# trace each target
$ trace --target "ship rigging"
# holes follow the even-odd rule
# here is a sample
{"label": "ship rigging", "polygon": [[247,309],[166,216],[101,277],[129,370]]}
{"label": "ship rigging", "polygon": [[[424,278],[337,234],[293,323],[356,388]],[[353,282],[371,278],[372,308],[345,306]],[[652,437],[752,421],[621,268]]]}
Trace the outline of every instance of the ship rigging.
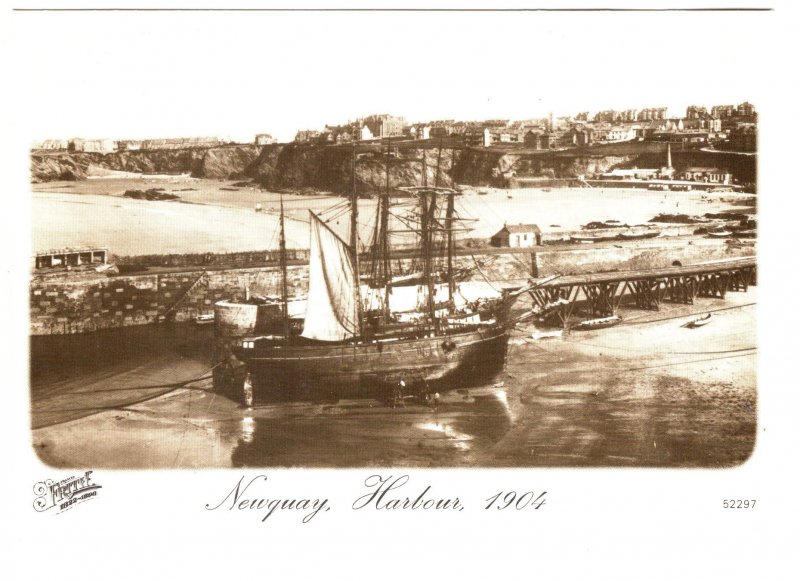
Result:
{"label": "ship rigging", "polygon": [[[457,190],[427,185],[425,176],[422,186],[391,189],[387,154],[385,189],[378,194],[374,231],[369,249],[366,284],[362,284],[359,232],[359,198],[356,188],[356,156],[353,152],[353,185],[350,197],[349,243],[345,242],[319,215],[309,210],[310,250],[307,310],[301,331],[289,325],[286,306],[288,299],[283,208],[281,203],[280,237],[283,311],[283,334],[246,338],[234,352],[247,366],[248,381],[254,393],[308,388],[321,389],[339,397],[346,388],[372,392],[401,383],[422,392],[440,384],[454,386],[489,379],[503,368],[506,356],[508,327],[505,315],[513,298],[506,297],[479,311],[458,300],[454,257],[457,216],[454,201]],[[410,236],[415,242],[411,247],[412,274],[393,275],[392,262],[394,249],[391,238],[397,236],[407,241]],[[417,293],[418,302],[413,309],[403,311],[393,306],[393,294],[404,284]],[[427,174],[423,156],[423,176]]]}

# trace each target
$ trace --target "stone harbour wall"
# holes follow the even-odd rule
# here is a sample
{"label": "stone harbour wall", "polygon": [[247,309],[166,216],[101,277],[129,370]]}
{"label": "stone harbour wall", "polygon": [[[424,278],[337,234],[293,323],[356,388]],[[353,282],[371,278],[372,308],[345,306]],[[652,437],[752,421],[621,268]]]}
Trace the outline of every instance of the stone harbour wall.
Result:
{"label": "stone harbour wall", "polygon": [[[199,315],[213,312],[215,302],[225,299],[242,300],[247,286],[253,294],[280,294],[280,270],[276,267],[259,268],[239,269],[106,277],[73,281],[65,280],[50,281],[32,280],[30,287],[30,331],[32,335],[82,333],[108,328],[155,323],[163,318],[180,322],[190,320]],[[306,292],[308,276],[306,266],[293,266],[288,269],[289,294]]]}
{"label": "stone harbour wall", "polygon": [[657,246],[628,246],[620,245],[594,249],[581,245],[572,250],[548,251],[535,253],[538,276],[542,277],[558,274],[578,274],[590,272],[602,272],[649,269],[673,266],[675,262],[685,265],[754,255],[754,248],[729,245],[720,240],[698,239],[689,244]]}
{"label": "stone harbour wall", "polygon": [[[242,268],[250,266],[278,266],[280,262],[280,253],[276,250],[266,250],[229,253],[201,253],[115,256],[113,262],[120,267],[148,267],[187,268],[238,267]],[[287,259],[288,263],[299,262],[307,262],[309,258],[309,249],[287,249]]]}
{"label": "stone harbour wall", "polygon": [[[189,321],[200,315],[214,312],[214,303],[223,300],[242,300],[248,287],[251,294],[280,295],[280,270],[278,266],[264,266],[255,268],[235,268],[207,271],[201,269],[175,273],[149,273],[121,276],[65,277],[51,278],[33,277],[30,286],[30,334],[35,335],[81,333],[109,328],[157,323],[162,320]],[[753,247],[736,247],[719,240],[698,239],[689,244],[613,245],[605,247],[578,246],[551,250],[533,249],[529,252],[498,253],[455,257],[455,267],[472,269],[468,280],[504,284],[524,284],[528,277],[666,267],[677,261],[684,265],[754,254]],[[288,266],[288,290],[291,297],[307,293],[308,265]],[[410,268],[410,258],[400,261],[404,269]]]}

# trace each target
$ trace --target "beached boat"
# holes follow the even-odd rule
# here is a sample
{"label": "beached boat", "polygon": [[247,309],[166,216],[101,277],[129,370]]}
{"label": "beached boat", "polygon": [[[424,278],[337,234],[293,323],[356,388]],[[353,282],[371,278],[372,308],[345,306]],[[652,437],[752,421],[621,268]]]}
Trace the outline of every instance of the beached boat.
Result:
{"label": "beached boat", "polygon": [[[507,352],[508,309],[521,291],[485,305],[479,312],[455,308],[454,227],[454,196],[459,193],[449,188],[402,188],[404,196],[416,198],[419,203],[419,227],[411,228],[419,234],[422,275],[419,294],[422,299],[417,316],[401,318],[389,309],[392,279],[388,229],[390,205],[388,189],[379,199],[377,225],[372,245],[371,268],[375,284],[367,285],[368,289],[376,290],[386,298],[380,308],[365,308],[369,303],[362,294],[358,248],[358,197],[354,192],[351,198],[350,244],[346,243],[316,214],[310,211],[310,244],[308,300],[302,333],[291,332],[284,307],[284,330],[283,334],[245,338],[233,353],[245,364],[248,374],[244,389],[258,399],[260,395],[296,389],[320,390],[335,398],[351,392],[370,393],[395,389],[402,383],[406,392],[423,392],[435,385],[439,388],[460,387],[489,379],[502,370]],[[441,267],[448,284],[448,301],[443,305],[435,301],[433,248],[437,234],[447,250],[446,266]],[[281,206],[280,235],[283,304],[287,295],[284,220]]]}
{"label": "beached boat", "polygon": [[707,324],[711,321],[711,313],[709,313],[704,316],[694,319],[682,325],[682,327],[687,328],[696,328],[701,327]]}
{"label": "beached boat", "polygon": [[660,236],[660,231],[648,231],[646,232],[625,232],[620,234],[618,238],[625,240],[652,239]]}
{"label": "beached boat", "polygon": [[728,238],[734,235],[733,234],[733,233],[729,231],[723,230],[719,230],[715,231],[712,231],[708,232],[708,236],[709,236],[713,238]]}
{"label": "beached boat", "polygon": [[726,244],[733,246],[744,247],[751,247],[755,246],[755,240],[741,240],[738,238],[731,238],[726,240]]}
{"label": "beached boat", "polygon": [[202,314],[198,315],[195,319],[195,323],[199,325],[203,325],[210,324],[214,323],[215,316],[213,312],[209,314]]}
{"label": "beached boat", "polygon": [[538,329],[531,334],[531,339],[536,340],[543,340],[557,338],[561,338],[563,335],[563,330],[551,331],[540,331]]}
{"label": "beached boat", "polygon": [[617,236],[616,234],[614,235],[580,235],[570,236],[570,240],[577,243],[591,243],[609,241],[616,240]]}
{"label": "beached boat", "polygon": [[610,316],[608,317],[600,318],[582,321],[570,328],[573,330],[590,330],[606,328],[614,326],[620,323],[623,320],[618,316]]}

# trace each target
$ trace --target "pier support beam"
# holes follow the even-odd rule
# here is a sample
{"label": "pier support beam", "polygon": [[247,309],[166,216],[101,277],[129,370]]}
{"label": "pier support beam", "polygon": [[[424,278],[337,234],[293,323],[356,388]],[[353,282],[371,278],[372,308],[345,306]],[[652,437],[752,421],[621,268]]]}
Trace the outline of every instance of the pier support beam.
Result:
{"label": "pier support beam", "polygon": [[749,286],[754,278],[754,269],[739,269],[731,272],[730,275],[728,288],[732,291],[740,291],[747,292]]}
{"label": "pier support beam", "polygon": [[610,283],[603,283],[582,285],[581,288],[585,296],[589,313],[593,316],[605,317],[614,315],[619,302],[616,297],[620,282],[612,282]]}
{"label": "pier support beam", "polygon": [[657,279],[649,279],[647,280],[640,280],[630,281],[626,283],[626,287],[635,298],[636,307],[647,310],[660,310],[660,305],[666,292],[666,285],[663,280]]}
{"label": "pier support beam", "polygon": [[724,299],[728,288],[729,278],[728,272],[722,272],[718,273],[699,274],[699,289],[698,294],[701,296]]}
{"label": "pier support beam", "polygon": [[699,290],[699,281],[697,276],[688,276],[670,277],[666,279],[666,297],[671,301],[686,304],[693,304]]}

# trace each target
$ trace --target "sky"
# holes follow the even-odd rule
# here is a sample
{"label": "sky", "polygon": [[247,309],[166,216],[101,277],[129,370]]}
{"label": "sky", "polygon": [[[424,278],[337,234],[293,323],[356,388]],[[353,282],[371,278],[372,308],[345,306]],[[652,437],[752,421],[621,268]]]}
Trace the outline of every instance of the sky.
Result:
{"label": "sky", "polygon": [[747,100],[756,104],[764,86],[758,80],[763,64],[746,40],[753,19],[771,17],[769,13],[726,14],[723,21],[716,13],[589,14],[489,13],[36,13],[13,13],[12,40],[23,108],[12,122],[32,140],[73,137],[126,139],[215,135],[249,142],[256,133],[271,133],[282,141],[291,140],[298,129],[317,129],[376,113],[391,113],[415,122],[437,119],[522,119],[600,110],[667,106],[672,114],[682,114],[687,104],[734,104]]}

